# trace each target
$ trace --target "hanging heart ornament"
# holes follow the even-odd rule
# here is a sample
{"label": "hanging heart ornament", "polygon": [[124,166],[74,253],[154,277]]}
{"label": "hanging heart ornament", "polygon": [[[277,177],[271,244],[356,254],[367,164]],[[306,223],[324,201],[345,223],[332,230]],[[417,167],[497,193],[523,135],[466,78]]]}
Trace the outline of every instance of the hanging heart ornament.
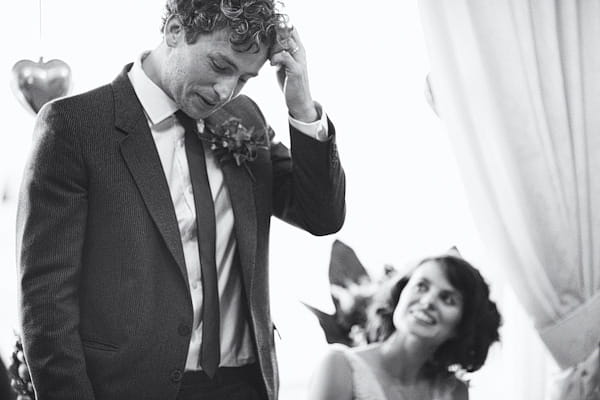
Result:
{"label": "hanging heart ornament", "polygon": [[18,61],[12,68],[11,85],[13,92],[21,104],[27,109],[36,114],[44,104],[56,98],[64,96],[68,93],[71,86],[71,68],[63,61],[56,58],[45,63],[41,57],[38,62],[27,60]]}

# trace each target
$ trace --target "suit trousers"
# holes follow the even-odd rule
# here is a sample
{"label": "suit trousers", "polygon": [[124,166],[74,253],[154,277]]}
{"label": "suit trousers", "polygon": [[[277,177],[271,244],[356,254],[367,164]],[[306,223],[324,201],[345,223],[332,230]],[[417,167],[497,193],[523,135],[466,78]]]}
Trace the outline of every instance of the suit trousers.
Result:
{"label": "suit trousers", "polygon": [[267,398],[260,374],[260,369],[257,363],[239,367],[219,367],[215,375],[211,380],[203,371],[189,371],[184,373],[177,400],[267,400]]}

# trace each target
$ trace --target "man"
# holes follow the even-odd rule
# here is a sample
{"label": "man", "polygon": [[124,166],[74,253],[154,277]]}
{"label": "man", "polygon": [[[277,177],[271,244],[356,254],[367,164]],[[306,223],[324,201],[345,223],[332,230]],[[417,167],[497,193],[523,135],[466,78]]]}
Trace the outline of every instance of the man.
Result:
{"label": "man", "polygon": [[[25,172],[18,215],[18,239],[23,345],[38,400],[61,399],[277,399],[278,382],[268,290],[268,239],[271,214],[319,236],[338,231],[344,222],[344,175],[337,156],[334,128],[309,93],[304,50],[296,32],[278,28],[282,18],[274,10],[272,0],[173,0],[168,3],[161,44],[129,66],[109,85],[46,105],[37,119],[33,155]],[[280,69],[290,121],[291,151],[268,140],[273,135],[256,105],[245,96],[237,96],[246,81],[257,74],[267,59]],[[223,147],[220,135],[237,133],[256,139],[246,147]]]}

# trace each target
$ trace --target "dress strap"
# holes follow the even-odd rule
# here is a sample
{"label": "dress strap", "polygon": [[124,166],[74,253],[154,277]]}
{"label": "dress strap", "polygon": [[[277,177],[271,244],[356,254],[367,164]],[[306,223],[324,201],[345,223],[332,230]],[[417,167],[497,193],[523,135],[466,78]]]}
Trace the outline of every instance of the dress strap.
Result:
{"label": "dress strap", "polygon": [[341,352],[345,357],[352,371],[353,400],[387,400],[384,392],[369,365],[349,347],[342,345],[333,345],[332,347],[337,351]]}

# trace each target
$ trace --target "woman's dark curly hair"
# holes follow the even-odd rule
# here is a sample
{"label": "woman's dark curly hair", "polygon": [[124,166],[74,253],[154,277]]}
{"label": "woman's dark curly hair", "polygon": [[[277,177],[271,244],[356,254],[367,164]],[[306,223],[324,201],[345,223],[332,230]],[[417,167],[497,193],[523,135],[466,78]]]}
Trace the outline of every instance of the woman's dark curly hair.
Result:
{"label": "woman's dark curly hair", "polygon": [[287,16],[277,12],[274,0],[167,0],[166,12],[163,18],[161,30],[163,32],[168,19],[173,16],[178,16],[184,27],[187,43],[194,43],[201,34],[209,34],[226,28],[230,30],[229,41],[236,52],[258,52],[262,43],[271,48],[275,40],[277,26],[287,22]]}
{"label": "woman's dark curly hair", "polygon": [[[435,352],[432,358],[424,367],[425,374],[430,377],[446,375],[451,371],[462,370],[469,372],[477,371],[484,363],[490,347],[494,342],[499,341],[499,328],[501,324],[501,317],[494,302],[489,299],[489,288],[479,271],[462,258],[451,255],[443,255],[424,259],[415,268],[427,262],[436,262],[442,267],[448,280],[453,287],[460,292],[463,298],[463,307],[461,320],[457,327],[456,336],[443,343]],[[392,319],[394,310],[398,302],[402,291],[410,279],[409,275],[393,281],[387,292],[381,294],[380,298],[375,300],[369,312],[370,316],[367,331],[369,341],[382,341],[388,338],[395,330]]]}

